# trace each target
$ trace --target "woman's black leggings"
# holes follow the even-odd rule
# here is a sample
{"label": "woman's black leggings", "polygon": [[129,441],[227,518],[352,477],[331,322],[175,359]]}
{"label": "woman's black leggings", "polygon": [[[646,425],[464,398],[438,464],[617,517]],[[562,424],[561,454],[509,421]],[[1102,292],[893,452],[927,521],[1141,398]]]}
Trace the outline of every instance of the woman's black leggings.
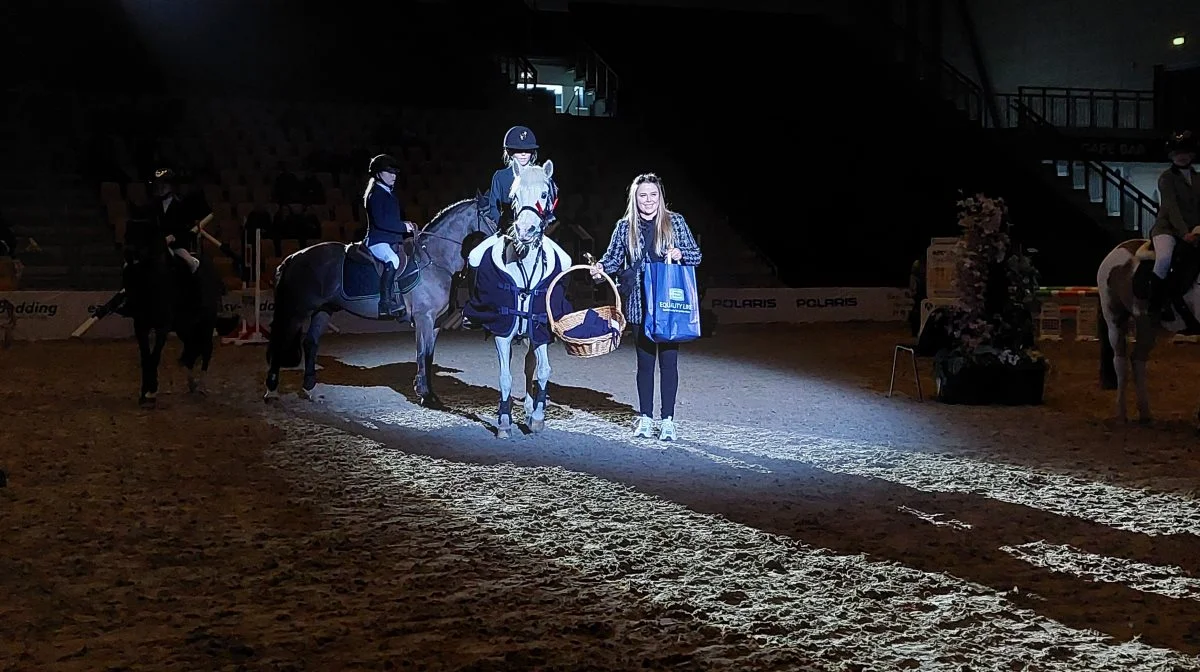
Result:
{"label": "woman's black leggings", "polygon": [[679,347],[677,343],[657,343],[647,338],[638,326],[634,325],[636,335],[637,383],[641,416],[653,417],[654,385],[654,376],[656,359],[660,368],[661,390],[661,418],[673,417],[678,387],[678,357]]}

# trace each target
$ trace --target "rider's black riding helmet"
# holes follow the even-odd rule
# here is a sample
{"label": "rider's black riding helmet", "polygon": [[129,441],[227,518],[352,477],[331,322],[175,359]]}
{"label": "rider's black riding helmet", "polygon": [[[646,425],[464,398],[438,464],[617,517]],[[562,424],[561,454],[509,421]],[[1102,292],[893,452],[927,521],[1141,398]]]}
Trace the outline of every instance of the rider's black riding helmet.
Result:
{"label": "rider's black riding helmet", "polygon": [[160,194],[159,190],[163,186],[169,186],[173,188],[178,188],[178,176],[171,168],[164,168],[155,171],[154,176],[150,182],[150,191],[152,195]]}
{"label": "rider's black riding helmet", "polygon": [[379,173],[386,171],[395,173],[399,173],[400,163],[396,158],[388,154],[381,154],[372,158],[369,165],[368,170],[369,175],[373,177]]}
{"label": "rider's black riding helmet", "polygon": [[1190,130],[1185,130],[1172,135],[1166,144],[1166,148],[1168,155],[1175,153],[1198,153],[1198,144],[1196,139]]}
{"label": "rider's black riding helmet", "polygon": [[536,137],[530,128],[518,125],[511,128],[505,134],[503,143],[504,149],[512,151],[531,152],[536,151],[539,147]]}
{"label": "rider's black riding helmet", "polygon": [[168,168],[164,168],[155,171],[154,176],[150,183],[155,185],[162,184],[176,185],[178,181],[178,177],[174,170]]}

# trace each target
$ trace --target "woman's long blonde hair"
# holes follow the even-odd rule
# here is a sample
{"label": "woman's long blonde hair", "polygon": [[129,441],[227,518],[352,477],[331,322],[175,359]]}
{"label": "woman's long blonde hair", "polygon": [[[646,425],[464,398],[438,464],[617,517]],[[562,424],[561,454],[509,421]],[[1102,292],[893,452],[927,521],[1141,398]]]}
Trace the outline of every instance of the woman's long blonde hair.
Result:
{"label": "woman's long blonde hair", "polygon": [[643,173],[634,178],[628,192],[626,211],[624,217],[628,224],[628,253],[631,262],[637,262],[643,256],[640,244],[640,226],[641,216],[637,207],[636,194],[640,185],[647,183],[653,184],[659,190],[659,206],[656,218],[655,233],[653,245],[658,255],[665,255],[667,250],[675,246],[674,230],[671,221],[671,212],[668,208],[664,187],[659,177],[653,173]]}

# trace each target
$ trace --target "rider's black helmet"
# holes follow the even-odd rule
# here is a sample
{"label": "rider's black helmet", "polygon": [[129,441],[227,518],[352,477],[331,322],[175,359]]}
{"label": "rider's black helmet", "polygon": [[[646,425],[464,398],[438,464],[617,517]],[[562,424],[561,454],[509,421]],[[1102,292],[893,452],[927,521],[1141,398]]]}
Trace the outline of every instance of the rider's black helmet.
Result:
{"label": "rider's black helmet", "polygon": [[1166,149],[1168,154],[1180,152],[1187,153],[1198,153],[1198,147],[1196,139],[1190,130],[1185,130],[1174,134],[1170,137],[1166,144]]}
{"label": "rider's black helmet", "polygon": [[177,181],[177,175],[171,168],[164,168],[155,171],[152,183],[157,184],[163,183],[170,184],[175,184]]}
{"label": "rider's black helmet", "polygon": [[518,125],[511,128],[505,133],[503,144],[506,150],[533,152],[539,148],[536,138],[532,130],[525,126]]}
{"label": "rider's black helmet", "polygon": [[381,154],[372,158],[368,168],[368,172],[370,176],[375,176],[380,172],[387,171],[395,173],[399,172],[400,162],[394,157],[387,154]]}

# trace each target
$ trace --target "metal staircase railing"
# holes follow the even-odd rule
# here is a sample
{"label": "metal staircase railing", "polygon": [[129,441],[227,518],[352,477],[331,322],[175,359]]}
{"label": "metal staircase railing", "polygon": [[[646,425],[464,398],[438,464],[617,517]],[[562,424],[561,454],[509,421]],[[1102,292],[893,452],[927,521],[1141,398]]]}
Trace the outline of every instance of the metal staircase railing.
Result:
{"label": "metal staircase railing", "polygon": [[1142,90],[1019,86],[1016,97],[1025,105],[1057,128],[1154,131],[1154,92]]}
{"label": "metal staircase railing", "polygon": [[574,70],[577,80],[582,81],[584,93],[592,92],[592,101],[587,102],[576,95],[569,105],[568,113],[579,114],[584,110],[588,111],[586,116],[597,116],[597,103],[602,101],[604,105],[604,116],[615,116],[617,103],[617,94],[619,87],[619,78],[617,74],[589,43],[577,37],[581,52],[576,60]]}
{"label": "metal staircase railing", "polygon": [[1017,115],[1017,126],[1029,129],[1033,136],[1048,144],[1056,154],[1060,152],[1070,158],[1043,160],[1053,162],[1057,170],[1065,163],[1065,176],[1069,177],[1074,188],[1087,191],[1090,202],[1103,204],[1107,215],[1121,217],[1123,230],[1146,234],[1157,216],[1158,206],[1153,200],[1111,167],[1098,160],[1073,158],[1083,155],[1082,149],[1077,142],[1061,133],[1055,126],[1019,99],[1009,99],[1008,106]]}
{"label": "metal staircase railing", "polygon": [[1065,134],[1023,102],[1018,95],[1003,95],[996,97],[1004,104],[998,108],[999,118],[990,111],[984,91],[980,85],[909,35],[898,25],[888,24],[888,32],[897,40],[895,53],[899,52],[901,60],[912,54],[917,56],[916,78],[927,86],[932,85],[945,100],[951,103],[972,122],[986,129],[1028,130],[1049,145],[1051,151],[1070,158],[1067,169],[1074,188],[1088,190],[1089,201],[1103,203],[1107,215],[1112,214],[1109,204],[1115,201],[1117,205],[1116,215],[1122,219],[1123,229],[1144,234],[1157,215],[1157,204],[1111,167],[1099,161],[1073,159],[1087,154],[1081,144]]}
{"label": "metal staircase railing", "polygon": [[514,88],[530,87],[538,83],[538,70],[525,56],[505,54],[497,57],[501,72],[508,78],[510,85]]}

